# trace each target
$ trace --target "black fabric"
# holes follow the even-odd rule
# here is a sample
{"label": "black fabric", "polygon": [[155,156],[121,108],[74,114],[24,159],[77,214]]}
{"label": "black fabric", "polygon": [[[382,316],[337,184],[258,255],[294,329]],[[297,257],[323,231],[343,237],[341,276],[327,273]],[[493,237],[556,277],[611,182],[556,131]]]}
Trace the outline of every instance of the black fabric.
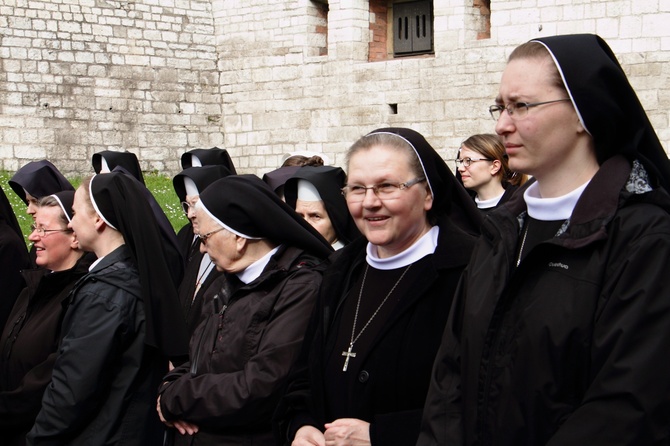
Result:
{"label": "black fabric", "polygon": [[233,175],[216,181],[206,188],[200,195],[200,201],[209,213],[229,227],[240,233],[250,237],[266,238],[278,245],[283,244],[300,248],[319,257],[326,257],[333,249],[328,243],[316,230],[284,202],[259,178],[254,175]]}
{"label": "black fabric", "polygon": [[274,192],[278,194],[283,195],[283,187],[288,179],[296,173],[301,167],[299,166],[284,166],[272,171],[268,172],[263,175],[262,180],[267,183]]}
{"label": "black fabric", "polygon": [[90,183],[91,196],[102,216],[121,232],[136,261],[140,276],[147,324],[146,344],[156,347],[165,355],[172,358],[186,355],[188,339],[185,321],[181,313],[174,280],[165,280],[171,276],[170,259],[175,253],[169,250],[165,243],[153,212],[143,196],[142,186],[134,178],[119,172],[94,175]]}
{"label": "black fabric", "polygon": [[23,240],[23,234],[20,225],[17,220],[16,215],[11,204],[8,199],[3,189],[0,187],[0,224],[4,224],[14,232]]}
{"label": "black fabric", "polygon": [[102,158],[106,161],[110,171],[113,171],[118,168],[124,172],[132,176],[143,184],[145,184],[142,171],[137,156],[131,152],[105,151],[92,154],[92,165],[96,174],[100,173],[102,168]]}
{"label": "black fabric", "polygon": [[77,281],[67,301],[68,306],[61,326],[62,336],[50,383],[45,390],[40,411],[27,437],[28,443],[33,446],[61,445],[76,446],[107,445],[142,446],[159,445],[164,433],[156,411],[157,389],[162,376],[167,372],[167,362],[158,350],[146,344],[146,320],[142,296],[141,275],[137,269],[132,255],[127,245],[121,245],[101,259],[88,274]]}
{"label": "black fabric", "polygon": [[427,400],[419,445],[607,445],[662,445],[670,440],[667,422],[670,417],[670,363],[664,360],[670,350],[670,305],[667,282],[670,271],[670,198],[663,189],[634,194],[629,188],[645,181],[623,156],[613,156],[602,165],[580,197],[565,231],[536,245],[516,268],[516,248],[520,243],[522,221],[528,217],[523,193],[535,180],[528,181],[509,202],[487,217],[470,263],[463,274],[437,357]]}
{"label": "black fabric", "polygon": [[406,128],[381,128],[370,133],[390,133],[398,135],[405,139],[414,149],[421,161],[427,179],[433,193],[433,205],[428,214],[439,218],[443,215],[448,216],[460,229],[477,236],[482,222],[482,217],[475,204],[466,191],[457,180],[442,158],[420,133]]}
{"label": "black fabric", "polygon": [[58,346],[61,336],[61,324],[67,307],[66,300],[76,281],[87,273],[90,265],[95,259],[95,254],[88,253],[81,256],[73,268],[67,270],[52,272],[41,268],[22,271],[26,284],[15,304],[0,338],[0,427],[4,446],[25,446],[25,437],[32,426],[41,407],[42,396],[51,379],[51,372],[58,354]]}
{"label": "black fabric", "polygon": [[67,180],[52,163],[46,160],[42,160],[29,163],[19,169],[8,182],[17,195],[27,204],[27,200],[24,190],[34,197],[39,198],[64,190],[74,190],[73,186]]}
{"label": "black fabric", "polygon": [[237,173],[233,162],[229,154],[226,149],[222,149],[218,147],[213,147],[209,149],[195,149],[184,153],[181,157],[181,161],[182,169],[186,169],[193,166],[192,163],[192,155],[196,156],[200,161],[202,166],[221,165],[225,167],[233,174]]}
{"label": "black fabric", "polygon": [[208,289],[221,274],[214,265],[207,274],[200,273],[200,267],[204,254],[199,251],[201,243],[198,237],[192,243],[188,252],[187,261],[184,277],[178,289],[179,298],[184,316],[186,319],[189,336],[191,336],[202,319],[202,315],[203,301]]}
{"label": "black fabric", "polygon": [[185,178],[190,178],[195,184],[199,192],[201,192],[213,182],[221,178],[223,178],[233,174],[230,169],[222,165],[209,165],[207,166],[186,168],[173,178],[173,186],[177,195],[181,201],[185,201],[186,197]]}
{"label": "black fabric", "polygon": [[[371,422],[370,432],[373,445],[413,445],[418,435],[422,409],[434,358],[440,344],[440,336],[446,323],[455,289],[475,243],[475,238],[458,228],[444,215],[438,223],[440,229],[436,251],[412,267],[420,265],[405,284],[412,291],[404,294],[370,344],[369,348],[350,361],[347,373],[357,378],[349,381],[353,388],[341,388],[340,397],[346,400],[335,404],[340,407],[349,406],[349,416]],[[334,404],[326,400],[326,387],[332,385],[324,372],[326,361],[333,355],[341,354],[344,346],[338,342],[338,330],[351,330],[351,320],[343,321],[343,312],[347,300],[357,298],[356,286],[364,272],[367,240],[360,238],[333,254],[324,275],[317,306],[308,327],[301,356],[289,382],[289,387],[275,415],[277,426],[278,444],[290,444],[298,428],[307,424],[323,431],[324,423],[334,421],[326,416],[326,408]],[[328,393],[338,395],[332,388]]]}
{"label": "black fabric", "polygon": [[0,329],[3,327],[15,301],[25,283],[19,271],[30,266],[30,260],[23,235],[11,205],[2,189],[0,187],[0,281],[2,288],[0,295]]}
{"label": "black fabric", "polygon": [[647,170],[666,190],[670,190],[670,162],[637,96],[615,56],[605,41],[597,35],[587,34],[578,34],[538,38],[533,40],[545,45],[553,56],[563,77],[568,91],[588,131],[593,137],[598,160],[600,164],[614,155],[619,154],[626,156],[630,160],[639,159]]}
{"label": "black fabric", "polygon": [[306,326],[318,294],[321,281],[320,259],[307,255],[300,249],[284,246],[273,255],[260,276],[248,284],[244,284],[233,274],[223,273],[209,289],[204,299],[203,321],[197,328],[191,340],[189,362],[171,371],[164,379],[161,388],[161,410],[166,420],[187,420],[199,426],[199,432],[193,436],[176,434],[176,445],[221,445],[232,446],[255,445],[272,445],[271,416],[282,394],[286,378],[300,351]]}
{"label": "black fabric", "polygon": [[284,188],[285,200],[288,205],[295,209],[296,205],[298,184],[299,180],[305,180],[314,185],[320,195],[339,241],[346,245],[361,235],[350,214],[344,197],[341,192],[341,188],[346,184],[346,174],[341,168],[330,166],[302,166],[285,183]]}
{"label": "black fabric", "polygon": [[72,221],[71,220],[73,216],[72,206],[73,206],[75,191],[66,190],[68,191],[63,191],[52,194],[56,198],[60,204],[61,209],[67,217],[68,221]]}

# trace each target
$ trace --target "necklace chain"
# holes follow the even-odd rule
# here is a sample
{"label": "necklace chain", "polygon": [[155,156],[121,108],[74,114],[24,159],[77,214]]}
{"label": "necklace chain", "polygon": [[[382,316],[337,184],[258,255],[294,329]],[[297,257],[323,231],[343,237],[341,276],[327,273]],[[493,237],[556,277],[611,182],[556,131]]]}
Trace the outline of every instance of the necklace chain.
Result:
{"label": "necklace chain", "polygon": [[357,336],[355,333],[360,305],[369,267],[366,263],[366,265],[356,307],[352,329],[351,338],[348,350],[342,352],[342,356],[346,357],[343,369],[343,372],[347,370],[349,359],[356,356],[356,353],[352,351],[354,343],[359,339],[362,334],[370,324],[375,317],[404,277],[407,272],[413,264],[408,265],[391,289],[387,294],[363,327],[361,329]]}

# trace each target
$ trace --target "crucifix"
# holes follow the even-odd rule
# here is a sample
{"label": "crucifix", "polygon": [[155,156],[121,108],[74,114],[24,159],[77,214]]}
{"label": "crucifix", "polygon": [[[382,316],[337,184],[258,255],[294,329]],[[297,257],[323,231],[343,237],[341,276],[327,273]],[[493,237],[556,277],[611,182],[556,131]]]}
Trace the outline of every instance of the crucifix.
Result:
{"label": "crucifix", "polygon": [[353,344],[354,343],[350,344],[347,351],[342,351],[342,356],[346,357],[343,368],[343,371],[347,371],[347,369],[350,358],[355,357],[356,357],[356,353],[352,352]]}

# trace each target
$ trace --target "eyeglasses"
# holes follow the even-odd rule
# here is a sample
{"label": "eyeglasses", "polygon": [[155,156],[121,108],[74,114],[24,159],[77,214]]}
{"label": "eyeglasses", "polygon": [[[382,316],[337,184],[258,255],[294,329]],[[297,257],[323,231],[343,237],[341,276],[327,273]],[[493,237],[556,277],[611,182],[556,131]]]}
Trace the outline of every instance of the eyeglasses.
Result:
{"label": "eyeglasses", "polygon": [[72,232],[72,229],[57,229],[53,230],[49,229],[46,229],[42,227],[38,227],[34,224],[30,225],[31,232],[36,232],[39,236],[43,238],[47,236],[49,234],[47,233],[58,232]]}
{"label": "eyeglasses", "polygon": [[377,197],[383,200],[390,200],[400,198],[400,191],[407,189],[414,185],[426,180],[426,177],[419,177],[406,182],[400,183],[385,182],[370,186],[354,185],[347,185],[341,189],[342,193],[349,202],[360,202],[364,200],[368,189],[371,189]]}
{"label": "eyeglasses", "polygon": [[226,228],[222,227],[215,230],[209,232],[203,235],[199,234],[197,234],[202,243],[202,244],[206,244],[207,241],[212,235],[225,229]]}
{"label": "eyeglasses", "polygon": [[192,204],[186,201],[184,201],[180,203],[185,214],[189,214],[188,213],[191,208],[195,208],[196,203]]}
{"label": "eyeglasses", "polygon": [[547,104],[555,103],[559,102],[570,101],[569,98],[534,103],[516,102],[505,105],[493,105],[489,107],[489,113],[495,121],[498,121],[501,116],[503,111],[506,110],[511,118],[517,120],[523,119],[527,116],[529,108]]}
{"label": "eyeglasses", "polygon": [[466,157],[468,158],[458,159],[459,158],[452,160],[456,163],[456,168],[458,168],[462,165],[466,167],[466,168],[470,167],[471,164],[478,161],[493,161],[493,160],[485,158],[472,158]]}

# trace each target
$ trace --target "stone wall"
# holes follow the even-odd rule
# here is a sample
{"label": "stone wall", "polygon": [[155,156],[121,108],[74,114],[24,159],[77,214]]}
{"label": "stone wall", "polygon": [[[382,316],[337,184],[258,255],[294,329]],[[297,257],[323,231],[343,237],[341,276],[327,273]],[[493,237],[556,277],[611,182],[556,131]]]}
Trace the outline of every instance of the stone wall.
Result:
{"label": "stone wall", "polygon": [[138,154],[144,169],[176,174],[180,154],[187,149],[217,146],[228,148],[240,172],[262,174],[277,167],[286,152],[307,150],[325,153],[333,163],[341,166],[345,149],[362,134],[381,126],[407,126],[422,132],[445,158],[453,158],[460,141],[472,133],[493,132],[494,124],[486,111],[495,95],[507,54],[518,44],[536,36],[582,32],[598,33],[608,41],[624,67],[666,149],[670,146],[670,1],[594,0],[480,1],[435,0],[434,15],[435,55],[370,60],[370,50],[374,49],[375,13],[383,10],[383,2],[363,0],[329,0],[327,13],[323,1],[233,0],[140,0],[136,1],[66,0],[38,1],[0,0],[0,167],[12,170],[32,159],[50,158],[65,172],[90,171],[89,155],[100,150],[128,150]]}
{"label": "stone wall", "polygon": [[211,2],[207,1],[151,0],[146,1],[64,0],[33,1],[0,0],[0,168],[12,171],[31,160],[46,158],[52,160],[64,173],[84,175],[91,172],[90,155],[101,150],[127,150],[139,155],[144,170],[177,171],[179,155],[188,147],[209,147],[223,142],[222,109]]}

